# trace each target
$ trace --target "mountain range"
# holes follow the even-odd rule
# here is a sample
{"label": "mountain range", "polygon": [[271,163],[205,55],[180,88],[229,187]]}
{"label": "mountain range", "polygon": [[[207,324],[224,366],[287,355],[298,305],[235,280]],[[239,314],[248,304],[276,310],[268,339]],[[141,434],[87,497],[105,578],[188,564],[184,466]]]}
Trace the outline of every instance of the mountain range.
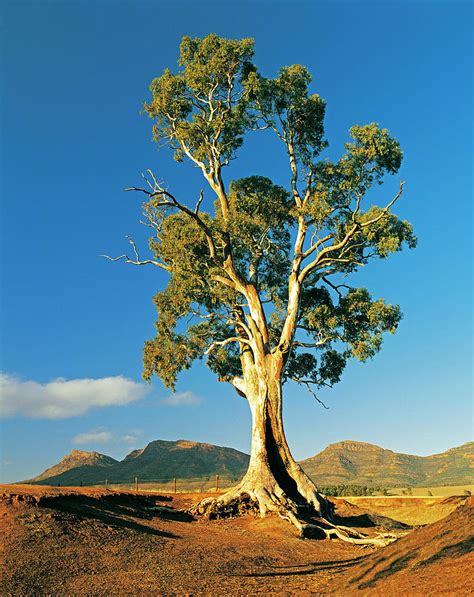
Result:
{"label": "mountain range", "polygon": [[300,463],[309,476],[319,485],[355,484],[359,485],[393,487],[418,486],[441,486],[470,484],[474,482],[474,442],[469,442],[441,453],[424,457],[399,453],[368,443],[352,441],[343,441],[330,445],[318,454]]}
{"label": "mountain range", "polygon": [[[51,485],[88,485],[102,483],[106,478],[112,483],[131,483],[136,476],[141,482],[209,477],[219,474],[223,479],[235,480],[245,473],[250,456],[235,449],[184,440],[172,441],[157,440],[148,444],[145,448],[132,451],[121,462],[100,453],[74,450],[57,464],[25,483]],[[330,445],[318,454],[299,463],[318,486],[350,484],[390,487],[458,485],[474,483],[474,442],[470,442],[442,453],[424,457],[399,453],[368,443],[347,440]]]}
{"label": "mountain range", "polygon": [[217,474],[226,479],[238,479],[246,470],[250,456],[235,449],[184,440],[172,441],[157,440],[149,443],[145,448],[132,451],[121,462],[100,453],[74,450],[57,464],[27,482],[52,485],[78,485],[82,482],[85,485],[101,483],[106,479],[112,483],[131,483],[137,476],[141,482],[208,477]]}

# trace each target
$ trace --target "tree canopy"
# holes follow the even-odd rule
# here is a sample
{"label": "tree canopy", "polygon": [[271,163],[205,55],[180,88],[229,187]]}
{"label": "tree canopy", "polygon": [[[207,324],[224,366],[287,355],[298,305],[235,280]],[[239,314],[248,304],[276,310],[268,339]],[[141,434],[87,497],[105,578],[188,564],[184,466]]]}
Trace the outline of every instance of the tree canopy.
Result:
{"label": "tree canopy", "polygon": [[[167,70],[151,82],[151,98],[144,106],[153,123],[154,140],[172,148],[176,161],[188,160],[200,169],[213,194],[211,199],[202,190],[191,201],[174,196],[149,170],[144,188],[131,187],[147,195],[143,208],[146,223],[154,231],[149,243],[154,258],[141,261],[132,239],[135,257],[121,256],[131,263],[154,265],[169,272],[169,284],[154,297],[157,313],[156,336],[144,344],[144,376],[148,381],[155,374],[172,388],[180,371],[189,368],[195,359],[204,358],[221,381],[230,381],[240,393],[246,367],[257,359],[257,349],[269,354],[278,350],[283,356],[282,381],[293,380],[312,389],[338,382],[348,359],[367,360],[381,348],[383,332],[395,332],[402,316],[399,307],[371,297],[368,290],[350,285],[354,273],[374,259],[383,259],[405,246],[415,247],[416,241],[411,225],[390,211],[403,192],[402,182],[395,196],[381,205],[367,205],[368,190],[381,184],[386,174],[396,174],[402,162],[402,150],[389,131],[373,123],[351,127],[343,156],[335,162],[321,156],[328,144],[324,132],[325,101],[311,90],[311,75],[303,65],[284,66],[274,79],[263,77],[253,63],[253,39],[227,40],[212,34],[202,39],[186,37],[181,41],[178,71]],[[223,176],[248,135],[268,134],[270,130],[281,142],[281,148],[288,158],[288,183],[286,188],[258,173],[258,155],[255,161],[255,171],[247,177],[225,183]]]}

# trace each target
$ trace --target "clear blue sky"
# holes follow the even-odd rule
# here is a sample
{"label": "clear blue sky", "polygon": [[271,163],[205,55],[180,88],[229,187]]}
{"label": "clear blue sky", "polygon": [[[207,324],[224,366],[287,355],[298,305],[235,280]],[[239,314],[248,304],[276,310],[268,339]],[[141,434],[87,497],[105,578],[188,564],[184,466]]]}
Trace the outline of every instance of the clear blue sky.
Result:
{"label": "clear blue sky", "polygon": [[[380,200],[390,197],[401,176],[407,185],[397,211],[414,223],[420,246],[369,266],[358,278],[375,295],[400,304],[405,316],[396,335],[386,339],[382,352],[371,363],[350,365],[338,387],[321,395],[331,409],[325,411],[299,387],[286,387],[285,419],[289,441],[297,458],[308,457],[333,442],[350,439],[372,442],[394,450],[423,455],[438,452],[472,439],[472,246],[471,242],[472,174],[472,7],[468,2],[253,2],[78,2],[2,2],[2,69],[1,310],[2,342],[1,367],[6,381],[5,416],[0,423],[2,481],[25,479],[55,462],[74,447],[98,450],[118,458],[152,440],[186,438],[249,450],[250,420],[246,403],[199,364],[179,379],[177,405],[169,405],[169,393],[157,379],[145,396],[140,386],[142,343],[153,335],[154,307],[150,298],[166,281],[158,271],[110,263],[97,257],[100,253],[120,254],[127,248],[126,233],[143,244],[147,233],[139,228],[140,200],[122,188],[140,182],[140,173],[150,167],[179,195],[195,197],[202,184],[197,171],[187,164],[175,164],[169,151],[158,152],[151,140],[150,121],[139,113],[151,79],[168,67],[175,68],[181,36],[204,36],[211,32],[228,37],[255,37],[257,65],[267,76],[275,75],[281,65],[304,63],[314,75],[313,89],[328,101],[326,129],[333,157],[341,151],[351,125],[377,121],[400,140],[405,156],[402,172],[381,189]],[[260,146],[251,138],[226,178],[260,173],[282,181],[286,166],[270,145]],[[136,383],[108,379],[120,375]],[[58,392],[64,403],[57,409]]]}

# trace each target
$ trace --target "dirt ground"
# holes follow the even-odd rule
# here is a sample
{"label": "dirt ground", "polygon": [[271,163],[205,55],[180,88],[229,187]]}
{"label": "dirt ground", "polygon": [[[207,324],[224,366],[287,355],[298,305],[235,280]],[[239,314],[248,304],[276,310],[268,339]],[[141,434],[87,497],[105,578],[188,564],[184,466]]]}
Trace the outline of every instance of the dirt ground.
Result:
{"label": "dirt ground", "polygon": [[373,553],[357,567],[347,572],[340,586],[344,587],[346,594],[356,590],[361,591],[365,594],[401,595],[446,594],[460,596],[474,594],[472,582],[474,575],[474,559],[473,555],[474,543],[474,499],[466,500],[445,518],[416,530],[376,553]]}
{"label": "dirt ground", "polygon": [[[101,489],[18,486],[0,486],[0,533],[6,538],[0,549],[2,595],[72,594],[103,595],[144,594],[273,595],[348,595],[352,594],[409,595],[469,595],[469,572],[473,564],[469,535],[473,508],[464,503],[446,518],[434,524],[410,532],[385,549],[365,548],[337,541],[302,540],[288,523],[275,517],[261,519],[250,516],[218,521],[194,520],[185,510],[203,494],[152,495],[106,491]],[[365,525],[368,511],[337,499],[338,514],[347,516],[351,524]]]}
{"label": "dirt ground", "polygon": [[360,507],[394,519],[410,525],[415,526],[430,524],[444,518],[456,509],[466,498],[462,496],[420,497],[365,497],[354,497],[346,498],[348,502]]}

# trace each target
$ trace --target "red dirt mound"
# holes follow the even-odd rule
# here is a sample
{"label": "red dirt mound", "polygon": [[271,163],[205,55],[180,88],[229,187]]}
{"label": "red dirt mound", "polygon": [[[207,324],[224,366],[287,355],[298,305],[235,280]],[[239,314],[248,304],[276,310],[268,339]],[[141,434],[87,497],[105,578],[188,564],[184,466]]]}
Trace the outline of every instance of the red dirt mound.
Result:
{"label": "red dirt mound", "polygon": [[474,499],[471,498],[444,519],[416,530],[383,549],[372,554],[360,564],[349,571],[338,585],[341,593],[348,594],[362,590],[364,594],[372,592],[385,595],[429,595],[448,594],[461,596],[471,594],[468,583],[474,576]]}

